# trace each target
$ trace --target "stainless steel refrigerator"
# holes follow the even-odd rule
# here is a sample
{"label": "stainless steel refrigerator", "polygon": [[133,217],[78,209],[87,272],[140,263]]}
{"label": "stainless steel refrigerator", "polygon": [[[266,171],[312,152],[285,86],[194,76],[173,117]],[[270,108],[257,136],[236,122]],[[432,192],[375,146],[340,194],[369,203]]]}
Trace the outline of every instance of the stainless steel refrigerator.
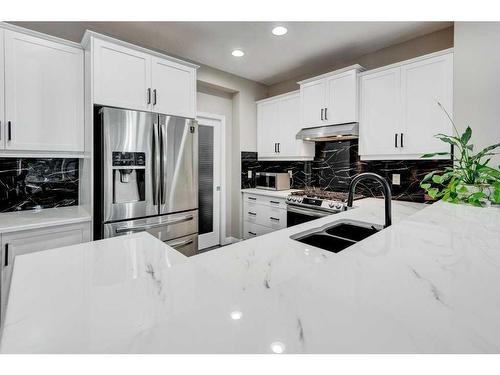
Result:
{"label": "stainless steel refrigerator", "polygon": [[194,120],[151,113],[104,107],[96,111],[95,146],[95,206],[95,218],[94,235],[95,239],[106,238],[142,231],[147,231],[188,256],[196,254],[198,245],[198,138],[197,125]]}

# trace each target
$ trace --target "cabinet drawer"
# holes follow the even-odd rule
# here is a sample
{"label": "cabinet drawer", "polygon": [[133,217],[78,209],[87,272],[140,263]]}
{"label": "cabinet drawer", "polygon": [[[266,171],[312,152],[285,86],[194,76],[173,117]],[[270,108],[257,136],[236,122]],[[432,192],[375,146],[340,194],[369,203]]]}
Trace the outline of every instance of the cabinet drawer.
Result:
{"label": "cabinet drawer", "polygon": [[274,229],[250,222],[245,221],[243,227],[244,231],[243,235],[244,239],[247,239],[262,235],[270,232]]}
{"label": "cabinet drawer", "polygon": [[280,229],[286,227],[286,210],[277,206],[278,207],[269,206],[264,204],[248,202],[244,202],[243,220],[245,221],[269,227],[275,229]]}
{"label": "cabinet drawer", "polygon": [[244,202],[255,203],[263,204],[268,206],[275,207],[283,209],[286,209],[286,203],[284,198],[276,198],[268,196],[261,195],[244,193]]}

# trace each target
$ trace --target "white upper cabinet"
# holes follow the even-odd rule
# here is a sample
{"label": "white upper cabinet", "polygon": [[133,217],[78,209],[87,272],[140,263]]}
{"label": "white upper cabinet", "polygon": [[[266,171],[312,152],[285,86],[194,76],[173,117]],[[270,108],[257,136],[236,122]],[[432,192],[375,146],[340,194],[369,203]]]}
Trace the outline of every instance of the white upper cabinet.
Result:
{"label": "white upper cabinet", "polygon": [[324,121],[324,114],[326,99],[326,84],[325,80],[319,80],[300,85],[300,104],[301,112],[300,110],[301,123],[303,127],[311,127],[322,126]]}
{"label": "white upper cabinet", "polygon": [[[449,145],[440,141],[433,136],[439,133],[452,134],[452,126],[446,115],[438,105],[439,101],[451,115],[453,111],[453,52],[444,51],[386,67],[363,73],[360,79],[360,88],[361,94],[359,154],[363,160],[419,159],[424,153],[450,151]],[[439,156],[435,158],[449,158],[449,156]]]}
{"label": "white upper cabinet", "polygon": [[[97,34],[88,32],[84,38],[84,43],[92,52],[93,80],[93,100],[94,104],[160,113],[170,115],[191,118],[196,118],[196,65],[185,62],[124,42]],[[86,42],[86,38],[90,39],[91,43]]]}
{"label": "white upper cabinet", "polygon": [[164,59],[152,57],[153,107],[153,111],[160,113],[191,118],[196,116],[196,69]]}
{"label": "white upper cabinet", "polygon": [[453,54],[447,54],[401,66],[401,75],[402,123],[404,127],[402,152],[419,155],[427,153],[449,151],[451,147],[433,136],[438,133],[452,134],[452,126],[444,111],[437,105],[438,101],[451,115],[453,111]]}
{"label": "white upper cabinet", "polygon": [[20,151],[49,151],[82,152],[84,148],[84,90],[83,49],[69,45],[9,30],[4,30],[5,68],[5,98],[4,131],[2,136],[5,140],[5,149]]}
{"label": "white upper cabinet", "polygon": [[354,122],[358,122],[358,112],[357,108],[358,102],[358,97],[357,70],[351,70],[344,73],[336,75],[326,79],[326,85],[327,89],[326,96],[326,104],[324,116],[325,121],[332,124],[340,124]]}
{"label": "white upper cabinet", "polygon": [[259,160],[312,160],[314,156],[315,147],[314,143],[295,139],[295,135],[301,130],[300,119],[300,96],[298,92],[294,92],[263,100],[257,103],[257,148]]}
{"label": "white upper cabinet", "polygon": [[4,74],[1,73],[4,72],[4,30],[0,28],[0,150],[3,150],[5,146],[4,127],[5,129],[4,98]]}
{"label": "white upper cabinet", "polygon": [[400,131],[400,68],[394,68],[385,70],[372,74],[365,75],[360,78],[361,86],[361,105],[359,131],[360,135],[359,142],[359,155],[383,155],[388,153],[388,150],[394,154],[399,152],[397,136]]}
{"label": "white upper cabinet", "polygon": [[93,65],[94,69],[93,76],[94,103],[130,109],[147,111],[151,109],[152,96],[151,87],[151,56],[143,52],[98,39],[94,39]]}
{"label": "white upper cabinet", "polygon": [[365,69],[358,65],[354,65],[349,67],[306,80],[299,82],[300,88],[301,128],[307,128],[355,122],[358,122],[358,72]]}
{"label": "white upper cabinet", "polygon": [[257,103],[257,146],[258,158],[270,158],[277,157],[277,146],[279,134],[279,124],[278,122],[279,116],[278,112],[279,106],[277,102],[272,101],[268,102]]}

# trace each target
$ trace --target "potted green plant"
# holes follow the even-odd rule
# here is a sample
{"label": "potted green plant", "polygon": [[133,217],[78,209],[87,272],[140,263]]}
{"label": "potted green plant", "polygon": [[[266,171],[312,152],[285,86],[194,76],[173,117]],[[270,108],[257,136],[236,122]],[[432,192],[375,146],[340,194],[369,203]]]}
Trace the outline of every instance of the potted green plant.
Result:
{"label": "potted green plant", "polygon": [[456,136],[440,134],[434,136],[440,140],[454,147],[454,152],[440,152],[425,154],[421,158],[429,158],[439,155],[452,155],[454,166],[438,171],[433,171],[425,176],[420,185],[432,199],[441,199],[448,202],[457,203],[466,203],[476,206],[488,206],[492,203],[500,204],[500,166],[496,167],[489,166],[490,156],[498,154],[495,150],[500,147],[500,143],[493,144],[476,153],[473,152],[474,147],[471,143],[472,131],[468,126],[464,133],[460,135],[451,117],[442,105],[437,103],[446,114],[453,126]]}

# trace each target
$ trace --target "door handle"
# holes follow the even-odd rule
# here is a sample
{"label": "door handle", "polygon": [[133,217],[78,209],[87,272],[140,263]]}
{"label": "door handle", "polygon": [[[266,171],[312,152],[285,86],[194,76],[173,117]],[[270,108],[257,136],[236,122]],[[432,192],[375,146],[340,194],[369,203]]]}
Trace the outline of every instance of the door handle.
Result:
{"label": "door handle", "polygon": [[269,202],[273,204],[278,204],[281,202],[277,201],[274,201],[270,200]]}
{"label": "door handle", "polygon": [[161,204],[165,204],[166,196],[166,177],[164,173],[167,163],[166,157],[166,153],[164,141],[164,128],[160,123],[159,125],[159,138],[160,148],[159,148],[161,156],[161,163],[162,169],[159,174],[161,182],[162,183],[158,182],[160,185],[160,202]]}
{"label": "door handle", "polygon": [[403,149],[404,146],[403,141],[403,133],[400,133],[400,145]]}
{"label": "door handle", "polygon": [[394,139],[395,145],[394,143],[395,147],[396,149],[398,146],[398,140],[397,142],[398,138],[398,134],[396,132],[395,134],[395,141]]}
{"label": "door handle", "polygon": [[270,218],[271,220],[276,221],[280,221],[280,219],[279,218],[271,217]]}
{"label": "door handle", "polygon": [[280,143],[277,143],[277,149],[278,151],[276,152],[280,153]]}
{"label": "door handle", "polygon": [[257,214],[253,212],[248,211],[248,214],[254,216],[258,215]]}
{"label": "door handle", "polygon": [[249,231],[248,232],[249,234],[255,236],[256,236],[256,233]]}
{"label": "door handle", "polygon": [[166,242],[166,244],[174,248],[178,247],[182,247],[193,243],[193,240],[191,239],[187,240],[186,240],[175,242]]}
{"label": "door handle", "polygon": [[328,120],[327,115],[327,108],[325,108],[324,114],[325,120]]}
{"label": "door handle", "polygon": [[164,222],[156,224],[144,225],[145,226],[132,227],[118,228],[114,231],[118,234],[119,233],[134,232],[142,231],[155,228],[169,225],[176,224],[188,221],[193,220],[193,215],[187,215],[180,218],[172,219],[173,220],[168,220]]}
{"label": "door handle", "polygon": [[157,103],[157,91],[155,88],[153,91],[153,105],[156,105]]}
{"label": "door handle", "polygon": [[153,171],[152,175],[153,179],[152,189],[153,199],[153,205],[157,205],[158,203],[160,176],[159,170],[160,166],[160,159],[159,134],[159,129],[158,124],[154,123],[153,126],[153,167]]}
{"label": "door handle", "polygon": [[277,143],[274,143],[274,152],[277,153]]}
{"label": "door handle", "polygon": [[323,121],[324,120],[323,115],[324,110],[322,107],[321,112],[321,120]]}
{"label": "door handle", "polygon": [[5,245],[4,266],[5,267],[7,267],[9,264],[9,245],[7,242]]}
{"label": "door handle", "polygon": [[254,200],[254,201],[258,199],[254,197],[248,197],[249,200]]}
{"label": "door handle", "polygon": [[150,104],[151,102],[151,88],[148,88],[147,91],[147,104]]}
{"label": "door handle", "polygon": [[10,141],[11,141],[12,137],[11,136],[11,121],[8,121],[8,136],[7,140]]}

